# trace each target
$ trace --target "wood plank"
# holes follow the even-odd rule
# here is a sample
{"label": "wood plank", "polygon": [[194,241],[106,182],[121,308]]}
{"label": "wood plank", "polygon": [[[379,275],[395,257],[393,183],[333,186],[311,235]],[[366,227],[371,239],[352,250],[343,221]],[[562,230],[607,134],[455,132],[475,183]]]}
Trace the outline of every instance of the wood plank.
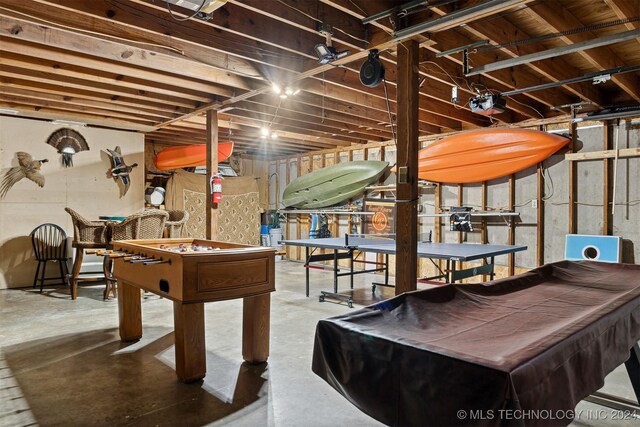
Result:
{"label": "wood plank", "polygon": [[207,138],[206,173],[207,182],[206,201],[206,239],[217,240],[218,236],[218,219],[219,213],[217,203],[212,203],[211,190],[209,180],[218,170],[218,112],[215,110],[208,110],[206,114],[207,126],[206,132]]}
{"label": "wood plank", "polygon": [[[530,6],[527,11],[533,15],[546,25],[550,26],[554,31],[559,32],[565,31],[586,26],[565,8],[544,2],[539,2]],[[606,46],[593,49],[583,49],[577,53],[586,59],[598,69],[609,69],[621,66],[625,63],[618,57],[610,47]],[[617,85],[636,101],[640,101],[640,83],[637,77],[634,73],[620,74],[612,75],[611,78]],[[578,32],[573,34],[568,34],[560,38],[568,45],[575,45],[584,42],[588,42],[598,36],[593,32]],[[627,31],[638,31],[636,29]]]}
{"label": "wood plank", "polygon": [[417,289],[417,231],[418,175],[418,108],[419,96],[418,79],[419,45],[415,40],[408,40],[401,43],[398,47],[398,88],[397,93],[398,121],[397,166],[399,171],[406,167],[405,179],[401,179],[401,173],[397,172],[396,231],[396,284],[395,295]]}
{"label": "wood plank", "polygon": [[[577,211],[576,204],[578,200],[577,183],[577,167],[575,161],[569,161],[568,168],[568,187],[569,185],[568,194],[569,199],[568,208],[568,234],[577,234]],[[569,151],[575,151],[575,143],[577,139],[577,127],[576,123],[571,123],[569,131],[570,133],[571,140],[569,144]]]}
{"label": "wood plank", "polygon": [[77,89],[95,94],[98,93],[115,97],[122,97],[144,101],[152,100],[158,102],[173,103],[174,106],[189,108],[193,108],[196,104],[177,97],[168,97],[165,95],[156,95],[154,96],[142,94],[138,91],[108,84],[92,82],[91,80],[86,79],[68,78],[63,82],[48,73],[22,68],[3,66],[0,70],[0,76],[17,79],[25,79],[40,83],[51,85],[56,85],[60,88],[70,88]]}
{"label": "wood plank", "polygon": [[149,132],[157,129],[152,126],[109,118],[99,117],[88,114],[65,111],[61,111],[53,109],[27,106],[22,106],[0,100],[0,108],[18,109],[20,112],[20,116],[49,120],[70,120],[110,128],[143,132]]}
{"label": "wood plank", "polygon": [[536,266],[543,266],[545,259],[545,250],[544,246],[545,242],[544,238],[545,222],[545,208],[544,187],[545,189],[543,170],[544,172],[544,166],[542,162],[537,165],[536,172],[537,195],[536,198],[538,204],[538,208],[536,212],[537,223],[536,236]]}
{"label": "wood plank", "polygon": [[171,115],[180,114],[187,112],[186,108],[177,106],[173,104],[157,102],[150,102],[147,100],[134,100],[126,97],[116,96],[106,93],[93,93],[88,90],[76,89],[64,86],[60,86],[59,82],[43,83],[27,80],[21,76],[17,78],[0,76],[0,82],[3,87],[8,87],[33,91],[37,93],[50,94],[57,95],[71,99],[88,100],[103,102],[107,102],[116,106],[123,106],[139,108],[143,111],[158,112]]}
{"label": "wood plank", "polygon": [[[512,213],[515,209],[515,202],[516,194],[515,181],[516,179],[514,174],[510,175],[508,180],[509,190],[509,194],[508,211]],[[509,224],[508,237],[508,245],[515,245],[515,233],[516,235],[515,221],[511,220]],[[509,276],[513,276],[515,273],[515,254],[511,252],[508,256],[508,272]]]}
{"label": "wood plank", "polygon": [[[465,26],[463,30],[480,39],[487,39],[497,45],[513,40],[526,39],[531,36],[505,18],[497,16],[488,21],[477,21]],[[552,64],[540,61],[528,63],[525,65],[552,81],[566,80],[582,74],[582,72],[569,63],[565,58],[555,58]],[[581,82],[563,87],[581,98],[602,106],[605,102],[603,95],[596,90],[590,82]],[[499,50],[512,58],[536,52],[536,47],[532,44],[523,44],[504,48]],[[436,11],[441,15],[452,9],[448,7],[435,7],[431,9]]]}
{"label": "wood plank", "polygon": [[[225,85],[248,89],[248,85],[241,78],[209,65],[173,54],[169,54],[159,50],[145,49],[84,34],[80,36],[72,31],[33,24],[21,19],[0,16],[0,35],[10,38],[28,41],[92,56],[161,71],[174,70],[180,70],[180,74],[194,78]],[[15,27],[20,28],[18,32]]]}
{"label": "wood plank", "polygon": [[[614,173],[613,162],[612,158],[603,158],[603,209],[602,213],[603,217],[602,226],[602,234],[607,236],[613,234],[613,216],[612,211],[613,195],[614,191],[613,186],[614,179],[613,174]],[[614,127],[612,121],[605,121],[603,128],[603,147],[604,151],[610,151],[613,146],[613,133]],[[638,149],[638,154],[640,157],[640,149]]]}
{"label": "wood plank", "polygon": [[[587,152],[569,153],[565,154],[565,160],[578,161],[582,161],[599,160],[612,158],[616,157],[616,150],[609,149],[607,150]],[[619,149],[618,158],[627,158],[636,157],[640,156],[640,147],[633,147],[631,148],[627,148]]]}
{"label": "wood plank", "polygon": [[2,46],[5,51],[36,58],[44,59],[64,64],[116,74],[123,79],[130,77],[185,88],[196,91],[208,93],[216,93],[221,89],[220,85],[211,84],[208,82],[156,70],[152,70],[121,63],[78,54],[49,46],[9,39],[3,39]]}

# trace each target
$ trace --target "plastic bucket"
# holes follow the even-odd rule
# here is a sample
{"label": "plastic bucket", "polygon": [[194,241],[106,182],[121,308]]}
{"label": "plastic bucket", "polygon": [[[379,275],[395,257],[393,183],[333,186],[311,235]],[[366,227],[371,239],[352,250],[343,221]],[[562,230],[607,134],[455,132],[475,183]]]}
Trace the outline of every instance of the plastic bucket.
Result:
{"label": "plastic bucket", "polygon": [[274,247],[279,250],[282,249],[282,245],[277,243],[282,239],[282,230],[279,228],[273,228],[269,230],[270,246]]}

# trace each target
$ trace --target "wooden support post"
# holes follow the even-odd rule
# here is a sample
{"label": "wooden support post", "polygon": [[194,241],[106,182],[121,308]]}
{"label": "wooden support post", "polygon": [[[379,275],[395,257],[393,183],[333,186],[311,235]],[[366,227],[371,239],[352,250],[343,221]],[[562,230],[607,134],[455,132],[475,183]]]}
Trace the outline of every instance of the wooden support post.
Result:
{"label": "wooden support post", "polygon": [[[508,211],[513,212],[515,208],[515,175],[509,175],[509,204]],[[515,221],[510,221],[508,236],[508,245],[515,245]],[[513,276],[515,273],[515,254],[511,252],[508,256],[508,266],[509,276]]]}
{"label": "wooden support post", "polygon": [[[568,168],[569,180],[569,192],[568,196],[569,200],[568,215],[569,215],[568,222],[568,234],[576,234],[577,230],[577,209],[576,205],[577,201],[577,166],[575,161],[569,161]],[[571,139],[569,149],[570,153],[575,151],[575,142],[577,138],[577,127],[576,123],[571,123],[570,130]]]}
{"label": "wooden support post", "polygon": [[398,127],[398,155],[396,227],[397,244],[396,265],[396,295],[416,289],[417,267],[417,214],[418,192],[418,117],[419,99],[418,76],[419,52],[419,44],[413,40],[406,40],[398,45],[397,52],[397,105]]}
{"label": "wooden support post", "polygon": [[[602,235],[613,235],[613,218],[611,206],[613,202],[613,160],[609,158],[605,158],[603,161],[603,220]],[[611,121],[605,121],[604,126],[604,137],[603,150],[611,150],[613,147],[613,127]]]}
{"label": "wooden support post", "polygon": [[[296,214],[296,230],[295,239],[301,239],[301,235],[302,219],[301,214]],[[302,157],[298,155],[296,166],[296,177],[301,177],[302,165]],[[303,256],[302,247],[296,246],[296,260],[302,260]]]}
{"label": "wooden support post", "polygon": [[207,190],[205,191],[206,197],[206,238],[212,240],[216,240],[218,236],[218,206],[212,202],[210,192],[211,190],[209,181],[212,175],[218,173],[218,116],[216,110],[207,110],[206,115],[207,156],[206,157],[206,173],[207,181],[206,186]]}
{"label": "wooden support post", "polygon": [[[483,181],[481,189],[481,210],[486,212],[487,207],[488,187],[486,181]],[[488,244],[488,237],[487,222],[485,217],[481,217],[481,228],[482,226],[481,233],[481,244]],[[482,274],[483,281],[487,281],[487,274]],[[482,259],[482,264],[483,266],[487,264],[486,259]]]}
{"label": "wooden support post", "polygon": [[[291,180],[290,173],[291,163],[291,159],[287,159],[285,162],[286,171],[285,172],[285,189],[287,185],[288,186]],[[290,239],[291,217],[290,215],[285,215],[285,232],[284,239]],[[290,252],[291,248],[288,244],[285,248],[286,254],[287,259],[290,259]]]}
{"label": "wooden support post", "polygon": [[[458,191],[457,202],[459,207],[463,206],[463,184],[458,184]],[[463,233],[462,231],[458,231],[457,236],[458,243],[462,243],[463,241]],[[461,262],[460,268],[464,268],[464,267]]]}
{"label": "wooden support post", "polygon": [[545,209],[544,192],[544,188],[543,164],[538,162],[537,169],[537,202],[538,208],[536,213],[537,217],[536,246],[536,265],[541,267],[544,263],[544,223],[545,217],[544,213]]}
{"label": "wooden support post", "polygon": [[[536,194],[538,208],[536,214],[537,219],[536,238],[536,265],[541,267],[544,263],[544,243],[545,245],[544,236],[545,212],[545,196],[544,192],[545,188],[544,175],[544,166],[543,161],[537,164],[536,173],[537,183],[537,196]],[[540,124],[539,131],[546,131],[546,126]]]}

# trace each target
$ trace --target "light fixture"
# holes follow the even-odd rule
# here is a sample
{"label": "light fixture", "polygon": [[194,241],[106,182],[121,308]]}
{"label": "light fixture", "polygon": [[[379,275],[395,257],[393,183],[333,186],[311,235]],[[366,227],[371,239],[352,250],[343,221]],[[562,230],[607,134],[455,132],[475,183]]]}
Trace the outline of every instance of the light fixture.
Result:
{"label": "light fixture", "polygon": [[278,139],[278,134],[276,132],[272,132],[270,136],[272,140],[273,139]]}
{"label": "light fixture", "polygon": [[488,116],[505,112],[506,106],[506,100],[498,94],[494,94],[490,92],[484,92],[486,93],[481,93],[477,96],[469,99],[469,106],[471,111],[478,114]]}
{"label": "light fixture", "polygon": [[266,137],[270,136],[269,135],[269,129],[265,127],[262,127],[261,130],[261,136]]}
{"label": "light fixture", "polygon": [[323,23],[324,24],[319,24],[318,31],[326,36],[326,43],[320,43],[315,46],[315,50],[318,57],[318,63],[324,65],[347,56],[350,52],[346,50],[339,52],[332,46],[331,38],[332,32],[331,26]]}
{"label": "light fixture", "polygon": [[71,126],[86,127],[87,125],[86,123],[82,122],[66,120],[54,120],[50,122],[53,124]]}
{"label": "light fixture", "polygon": [[276,83],[273,83],[272,85],[272,89],[275,94],[281,94],[282,90],[280,86]]}
{"label": "light fixture", "polygon": [[19,113],[19,111],[14,109],[12,109],[0,108],[0,114],[8,114],[15,115]]}
{"label": "light fixture", "polygon": [[197,11],[198,13],[209,14],[213,12],[217,9],[225,5],[228,0],[164,0],[168,3],[176,5],[193,11]]}

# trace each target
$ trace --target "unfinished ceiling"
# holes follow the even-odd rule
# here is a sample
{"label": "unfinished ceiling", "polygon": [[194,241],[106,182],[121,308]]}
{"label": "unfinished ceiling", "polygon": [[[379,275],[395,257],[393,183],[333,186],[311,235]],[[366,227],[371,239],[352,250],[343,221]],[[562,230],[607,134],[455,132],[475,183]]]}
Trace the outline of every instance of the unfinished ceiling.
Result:
{"label": "unfinished ceiling", "polygon": [[[233,140],[237,152],[252,156],[287,156],[302,152],[393,139],[396,105],[396,48],[402,41],[413,37],[421,42],[419,131],[422,136],[489,126],[501,126],[570,114],[570,105],[579,103],[578,112],[599,110],[614,105],[639,105],[640,97],[640,1],[634,0],[467,0],[393,1],[371,0],[215,0],[188,0],[196,8],[202,3],[215,10],[189,18],[195,11],[178,6],[179,0],[174,0],[107,0],[0,0],[0,109],[0,114],[78,121],[92,125],[145,132],[147,141],[170,144],[206,143],[204,111],[218,110],[220,140]],[[378,49],[386,71],[384,82],[373,89],[360,83],[360,70],[371,49]],[[325,65],[319,64],[315,45],[328,44],[327,33],[335,51],[350,53]],[[502,112],[482,102],[499,94],[506,103]],[[452,87],[457,87],[457,102],[452,102]],[[286,87],[297,93],[282,97]],[[277,95],[272,87],[276,84],[283,93]]]}

